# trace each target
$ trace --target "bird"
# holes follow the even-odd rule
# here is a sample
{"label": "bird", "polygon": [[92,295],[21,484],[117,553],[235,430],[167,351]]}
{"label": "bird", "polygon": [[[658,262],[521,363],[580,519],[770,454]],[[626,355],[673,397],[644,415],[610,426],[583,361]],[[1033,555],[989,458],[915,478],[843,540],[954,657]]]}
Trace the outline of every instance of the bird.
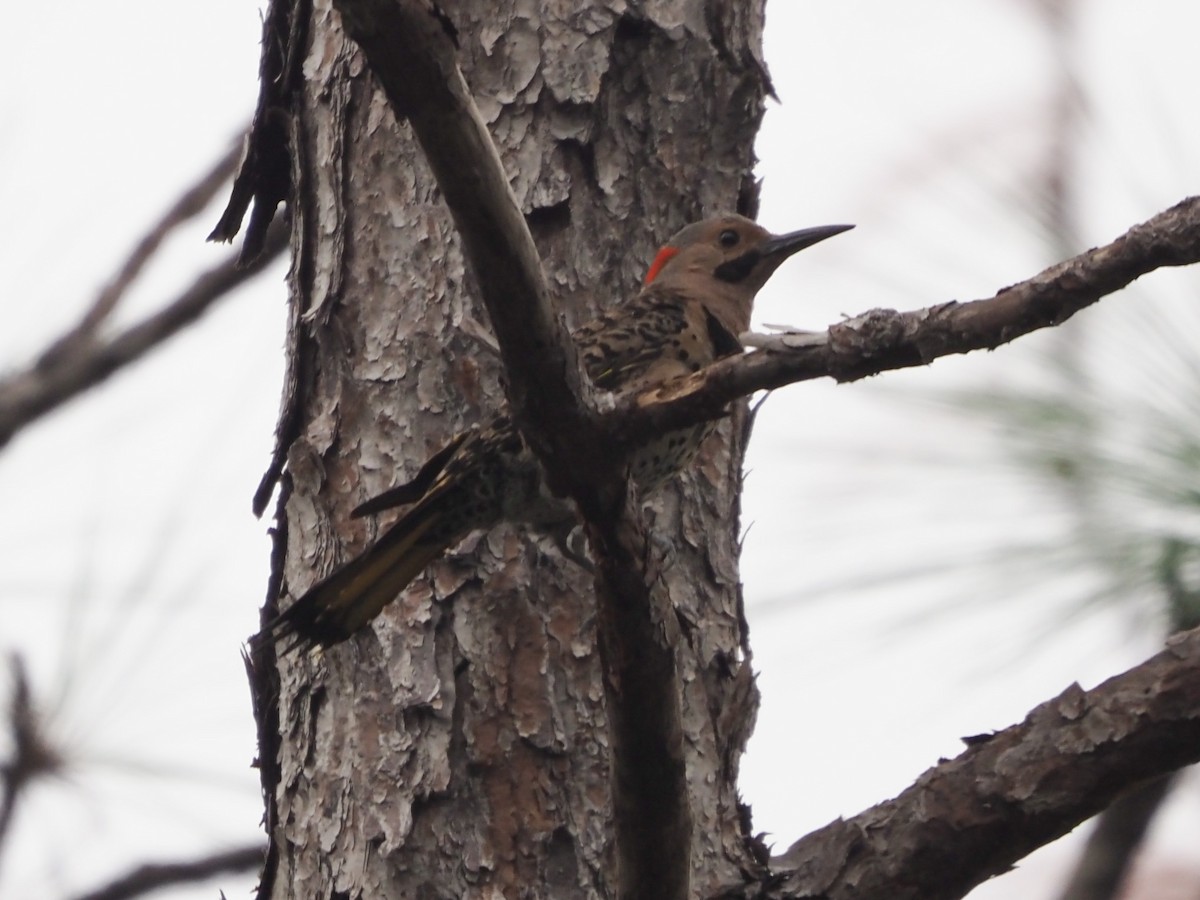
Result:
{"label": "bird", "polygon": [[[325,577],[264,625],[252,641],[278,641],[281,653],[312,646],[330,647],[350,638],[389,605],[430,563],[477,529],[489,529],[503,522],[524,524],[560,536],[576,524],[572,505],[550,491],[538,460],[509,414],[502,409],[494,416],[459,433],[425,462],[413,478],[354,508],[352,518],[403,506],[411,507],[372,545]],[[572,333],[583,369],[594,385],[619,397],[644,391],[744,350],[739,336],[748,331],[754,298],[778,267],[794,253],[854,227],[849,225],[818,226],[776,236],[743,215],[726,214],[691,224],[676,233],[657,253],[637,294],[604,312]],[[645,496],[686,468],[715,424],[706,423],[660,435],[631,453],[627,474]]]}

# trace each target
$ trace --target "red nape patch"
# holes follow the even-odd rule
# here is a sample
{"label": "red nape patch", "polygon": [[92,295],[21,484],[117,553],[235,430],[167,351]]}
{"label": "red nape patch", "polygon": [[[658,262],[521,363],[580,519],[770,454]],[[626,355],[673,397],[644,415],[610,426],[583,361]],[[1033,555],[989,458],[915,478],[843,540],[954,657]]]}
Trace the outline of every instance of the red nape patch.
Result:
{"label": "red nape patch", "polygon": [[644,283],[649,284],[656,278],[662,269],[672,257],[678,254],[679,249],[675,247],[667,246],[661,249],[656,256],[645,278]]}

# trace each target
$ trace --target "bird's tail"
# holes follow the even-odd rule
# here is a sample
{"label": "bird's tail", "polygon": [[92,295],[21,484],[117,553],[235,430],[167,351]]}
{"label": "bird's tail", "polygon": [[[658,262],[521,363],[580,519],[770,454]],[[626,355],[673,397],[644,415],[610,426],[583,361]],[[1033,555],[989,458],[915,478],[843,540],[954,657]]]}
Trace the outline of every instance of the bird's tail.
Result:
{"label": "bird's tail", "polygon": [[426,498],[395,523],[376,543],[314,586],[264,627],[253,640],[286,642],[278,649],[281,654],[313,645],[330,646],[346,639],[376,616],[431,562],[463,537],[443,521],[447,497]]}

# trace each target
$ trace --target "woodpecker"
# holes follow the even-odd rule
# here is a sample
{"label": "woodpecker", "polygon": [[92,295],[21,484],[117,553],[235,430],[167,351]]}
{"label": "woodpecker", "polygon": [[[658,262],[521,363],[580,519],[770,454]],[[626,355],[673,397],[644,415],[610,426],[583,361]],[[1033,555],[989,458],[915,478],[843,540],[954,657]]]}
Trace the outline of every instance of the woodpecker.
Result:
{"label": "woodpecker", "polygon": [[[520,523],[550,531],[574,524],[574,510],[548,490],[540,465],[509,416],[502,413],[457,435],[423,465],[412,480],[365,502],[351,513],[356,517],[400,506],[412,507],[370,547],[314,586],[263,628],[255,640],[287,640],[284,651],[312,645],[331,646],[345,640],[373,619],[433,561],[476,529],[489,529],[503,522]],[[689,225],[677,233],[657,254],[639,291],[631,300],[600,315],[573,333],[585,372],[596,386],[619,395],[640,392],[744,350],[738,336],[748,330],[754,297],[784,260],[796,252],[854,227],[847,225],[821,226],[776,236],[741,215],[724,215]],[[687,467],[714,426],[711,422],[662,435],[631,454],[629,474],[641,493],[647,494]]]}

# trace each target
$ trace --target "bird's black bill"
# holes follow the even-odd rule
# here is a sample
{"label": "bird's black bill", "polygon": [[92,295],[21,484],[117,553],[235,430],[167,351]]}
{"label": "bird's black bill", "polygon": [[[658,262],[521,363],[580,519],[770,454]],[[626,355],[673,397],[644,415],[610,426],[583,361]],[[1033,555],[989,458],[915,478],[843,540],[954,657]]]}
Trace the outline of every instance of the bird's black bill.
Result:
{"label": "bird's black bill", "polygon": [[[758,269],[764,280],[790,255],[835,235],[851,229],[854,225],[833,225],[813,227],[770,238],[737,258],[724,262],[714,270],[714,277],[730,283],[738,283],[743,281]],[[770,262],[764,270],[760,265],[765,260]]]}
{"label": "bird's black bill", "polygon": [[855,227],[854,225],[829,225],[808,228],[769,238],[756,249],[764,257],[774,257],[785,258],[797,252]]}

